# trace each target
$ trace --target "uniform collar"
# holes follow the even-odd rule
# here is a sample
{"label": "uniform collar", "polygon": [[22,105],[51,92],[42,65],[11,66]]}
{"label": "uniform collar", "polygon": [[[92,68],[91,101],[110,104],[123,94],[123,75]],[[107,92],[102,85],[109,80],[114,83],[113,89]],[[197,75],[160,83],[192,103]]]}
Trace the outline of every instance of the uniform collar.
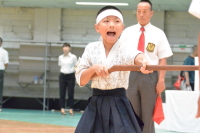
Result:
{"label": "uniform collar", "polygon": [[[151,24],[150,21],[147,25],[143,26],[145,28],[145,32],[148,32],[150,28]],[[139,33],[140,31],[141,26],[142,27],[138,22],[137,26]]]}
{"label": "uniform collar", "polygon": [[71,56],[71,52],[69,52],[67,56],[64,56],[64,53],[63,56],[64,57],[70,57]]}
{"label": "uniform collar", "polygon": [[107,57],[106,56],[105,49],[102,39],[102,37],[100,37],[100,51],[101,55],[100,53],[102,60],[102,64],[106,66],[108,68],[110,68],[112,64],[109,62],[112,62],[112,60],[114,57],[117,49],[119,48],[120,44],[120,40],[118,39],[111,49]]}

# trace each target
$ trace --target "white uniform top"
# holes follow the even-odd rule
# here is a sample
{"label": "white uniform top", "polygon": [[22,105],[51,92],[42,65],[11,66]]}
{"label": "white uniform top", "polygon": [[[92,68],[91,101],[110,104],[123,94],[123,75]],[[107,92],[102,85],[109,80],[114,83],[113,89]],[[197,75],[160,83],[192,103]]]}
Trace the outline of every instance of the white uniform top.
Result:
{"label": "white uniform top", "polygon": [[60,72],[66,74],[74,73],[75,71],[74,72],[74,67],[77,61],[77,59],[76,55],[72,54],[69,52],[70,53],[66,56],[64,56],[64,54],[59,56],[58,61],[58,65],[61,66]]}
{"label": "white uniform top", "polygon": [[[114,65],[134,65],[134,60],[136,56],[140,53],[142,52],[135,50],[134,50],[133,46],[124,44],[123,44],[118,40],[114,45],[111,50],[108,56],[106,57],[104,45],[102,41],[93,42],[87,45],[83,54],[82,57],[77,65],[76,70],[76,80],[80,86],[80,78],[83,71],[87,69],[91,66],[95,64],[102,64],[106,66],[108,68],[112,67]],[[104,90],[109,90],[117,88],[123,88],[127,89],[128,85],[129,71],[116,71],[118,72],[113,72],[109,75],[105,77],[96,77],[92,79],[91,89],[92,88],[96,88]]]}
{"label": "white uniform top", "polygon": [[4,65],[10,62],[9,61],[8,53],[4,48],[0,47],[0,70],[5,70],[5,66]]}
{"label": "white uniform top", "polygon": [[[159,59],[166,58],[172,56],[173,54],[170,47],[169,43],[164,32],[160,29],[154,26],[150,23],[145,26],[144,25],[145,30],[144,32],[145,40],[145,44],[144,51],[145,55],[147,58],[150,65],[158,65],[159,63]],[[141,34],[140,28],[142,27],[140,24],[136,24],[125,29],[122,34],[120,38],[121,41],[125,41],[130,42],[133,46],[134,44],[135,49],[137,49],[139,40],[139,38]]]}

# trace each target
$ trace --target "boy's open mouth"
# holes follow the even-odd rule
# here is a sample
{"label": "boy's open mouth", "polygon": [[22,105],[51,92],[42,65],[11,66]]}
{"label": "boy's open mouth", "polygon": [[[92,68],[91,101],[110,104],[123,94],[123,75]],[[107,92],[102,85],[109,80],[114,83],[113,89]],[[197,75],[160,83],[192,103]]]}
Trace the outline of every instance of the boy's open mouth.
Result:
{"label": "boy's open mouth", "polygon": [[107,35],[110,36],[115,36],[116,32],[107,32]]}

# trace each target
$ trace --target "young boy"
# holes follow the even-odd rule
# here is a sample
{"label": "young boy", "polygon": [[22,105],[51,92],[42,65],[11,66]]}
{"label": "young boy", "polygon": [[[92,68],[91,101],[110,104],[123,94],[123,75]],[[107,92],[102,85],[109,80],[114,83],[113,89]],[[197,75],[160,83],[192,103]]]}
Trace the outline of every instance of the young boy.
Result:
{"label": "young boy", "polygon": [[[129,101],[126,97],[126,90],[128,86],[129,71],[120,71],[109,73],[107,69],[115,65],[142,65],[141,70],[142,73],[147,74],[152,71],[145,70],[147,65],[146,59],[143,54],[136,50],[128,44],[124,44],[118,39],[122,32],[124,28],[123,17],[120,11],[116,7],[112,6],[106,6],[100,10],[97,14],[95,28],[98,33],[100,33],[101,37],[100,41],[94,42],[87,45],[80,61],[76,68],[76,77],[77,81],[80,86],[84,86],[92,79],[93,96],[89,98],[88,104],[82,117],[77,126],[75,133],[141,133],[141,127],[143,126],[143,122],[136,115]],[[93,77],[94,73],[98,76]]]}

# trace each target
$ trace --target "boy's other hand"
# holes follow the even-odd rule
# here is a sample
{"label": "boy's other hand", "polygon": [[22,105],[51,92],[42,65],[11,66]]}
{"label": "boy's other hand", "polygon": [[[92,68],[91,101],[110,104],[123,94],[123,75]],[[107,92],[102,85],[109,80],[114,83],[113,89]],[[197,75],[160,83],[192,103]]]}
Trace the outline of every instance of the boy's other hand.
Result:
{"label": "boy's other hand", "polygon": [[97,64],[93,66],[96,74],[97,74],[97,76],[105,77],[109,75],[108,69],[103,65],[101,64]]}
{"label": "boy's other hand", "polygon": [[152,72],[154,71],[146,70],[146,65],[148,64],[146,59],[144,58],[142,62],[142,68],[141,66],[140,71],[144,74],[154,73]]}

